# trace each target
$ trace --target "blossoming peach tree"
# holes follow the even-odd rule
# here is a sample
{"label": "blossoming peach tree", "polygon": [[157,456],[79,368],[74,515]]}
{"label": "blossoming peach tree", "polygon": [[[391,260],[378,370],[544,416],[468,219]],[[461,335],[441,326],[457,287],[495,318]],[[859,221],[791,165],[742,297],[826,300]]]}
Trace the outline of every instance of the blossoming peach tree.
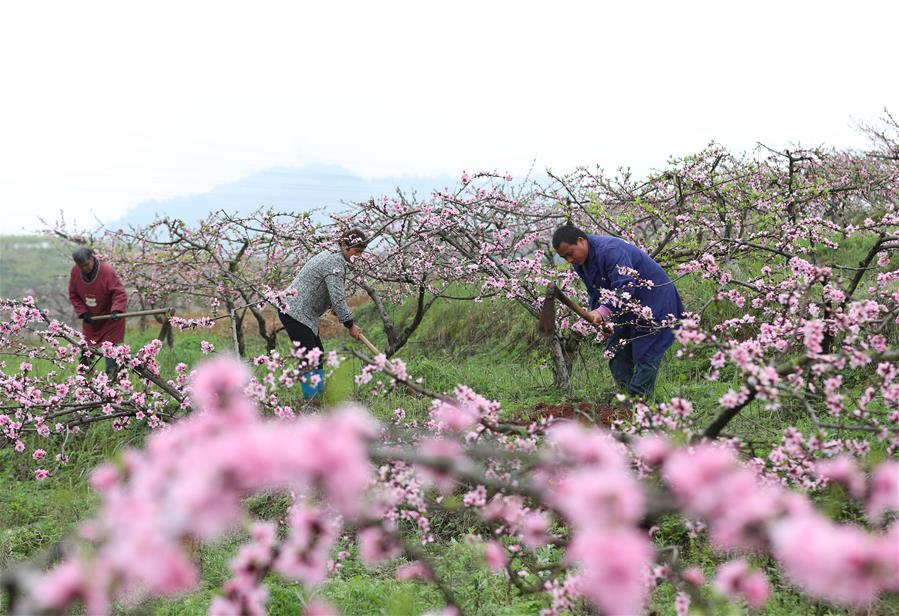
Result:
{"label": "blossoming peach tree", "polygon": [[[464,505],[482,518],[485,565],[508,577],[524,592],[547,592],[552,599],[545,613],[560,613],[585,600],[602,614],[639,613],[654,583],[664,576],[679,587],[678,611],[710,601],[697,590],[709,583],[725,597],[760,608],[771,590],[766,576],[738,554],[769,553],[790,581],[812,597],[847,606],[868,606],[882,594],[899,590],[898,525],[888,522],[899,507],[899,463],[883,462],[866,478],[852,462],[841,457],[821,467],[820,476],[846,484],[868,519],[868,527],[836,523],[817,510],[808,496],[784,486],[775,472],[740,462],[732,446],[706,440],[687,446],[660,434],[614,433],[569,422],[544,422],[522,428],[501,423],[499,405],[462,386],[452,396],[435,395],[425,436],[406,427],[380,425],[360,407],[344,407],[322,415],[274,419],[260,416],[252,399],[253,384],[245,367],[233,360],[220,357],[195,370],[188,388],[196,413],[150,436],[144,449],[128,451],[117,464],[107,463],[94,470],[90,480],[103,499],[98,514],[80,527],[63,560],[47,572],[6,572],[12,613],[66,613],[80,600],[89,613],[105,613],[114,601],[181,594],[197,586],[199,571],[190,557],[190,545],[212,539],[248,520],[241,499],[260,490],[289,489],[295,502],[283,524],[251,523],[248,540],[231,563],[233,575],[209,608],[212,614],[263,613],[267,594],[261,581],[269,572],[313,587],[336,567],[330,555],[344,528],[356,528],[361,559],[371,565],[404,554],[409,562],[396,575],[430,581],[444,594],[447,614],[465,611],[449,580],[441,579],[423,547],[430,540],[427,518],[451,493],[462,493]],[[658,517],[675,511],[707,527],[713,546],[734,555],[708,582],[697,569],[681,567],[676,555],[654,545],[651,536]],[[413,385],[400,362],[373,357],[368,373],[384,372],[392,381]],[[535,559],[537,549],[555,545],[563,555],[552,563]],[[320,603],[309,606],[309,613],[334,613]],[[689,406],[676,399],[671,406]]]}
{"label": "blossoming peach tree", "polygon": [[[156,428],[183,415],[189,407],[184,389],[188,377],[185,366],[179,366],[177,374],[168,379],[161,375],[156,357],[163,343],[156,339],[136,351],[125,345],[116,346],[108,343],[93,351],[86,344],[82,333],[48,316],[30,297],[23,300],[0,300],[0,308],[9,318],[0,323],[0,347],[3,359],[0,363],[0,389],[4,402],[0,407],[0,426],[3,432],[2,446],[11,446],[18,452],[30,455],[37,465],[33,473],[37,479],[45,479],[50,472],[47,467],[55,463],[57,469],[68,461],[66,446],[70,438],[75,438],[85,427],[98,422],[110,422],[117,431],[139,423]],[[101,371],[93,372],[90,365],[104,356],[115,359],[124,369],[116,380],[111,380]],[[47,366],[47,370],[35,370],[38,362]],[[89,355],[86,364],[80,361],[83,354]],[[136,376],[135,381],[127,377],[128,373]]]}
{"label": "blossoming peach tree", "polygon": [[194,314],[200,312],[201,318],[188,319],[178,316],[171,321],[181,329],[208,326],[216,319],[229,318],[234,320],[233,331],[238,354],[246,356],[244,322],[249,319],[270,351],[276,347],[278,333],[283,329],[278,319],[266,307],[280,307],[283,291],[307,258],[322,249],[328,243],[320,228],[307,213],[287,213],[261,208],[244,216],[216,210],[194,224],[168,217],[157,218],[149,224],[117,230],[100,229],[88,235],[57,226],[47,231],[73,242],[90,243],[103,259],[109,259],[133,297],[144,307],[174,306]]}
{"label": "blossoming peach tree", "polygon": [[[712,290],[677,324],[660,320],[656,327],[677,325],[678,357],[694,359],[725,392],[711,409],[684,398],[629,402],[633,417],[607,428],[545,418],[526,425],[509,421],[499,404],[462,385],[449,393],[430,392],[396,357],[356,355],[366,364],[356,379],[376,393],[397,385],[432,399],[426,423],[407,421],[399,408],[393,421],[379,423],[361,406],[347,406],[311,416],[290,405],[289,392],[319,351],[270,352],[254,359],[255,377],[238,361],[222,357],[163,377],[154,358],[159,346],[102,348],[130,368],[114,382],[72,368],[83,345],[80,334],[51,319],[31,301],[3,301],[0,328],[3,443],[35,459],[37,479],[46,478],[48,455],[64,463],[66,442],[88,424],[108,420],[121,429],[146,423],[151,430],[145,445],[93,470],[90,481],[102,498],[97,516],[84,522],[50,570],[16,566],[0,575],[11,613],[66,613],[80,602],[89,614],[110,612],[112,604],[187,593],[200,582],[192,547],[243,527],[249,538],[231,563],[232,575],[210,607],[210,614],[264,613],[267,595],[263,579],[272,573],[312,588],[339,569],[346,537],[353,536],[365,564],[399,563],[395,576],[434,584],[445,600],[447,616],[469,608],[429,556],[434,516],[472,512],[479,520],[473,540],[482,551],[484,565],[524,593],[546,593],[546,615],[586,608],[602,614],[640,614],[661,579],[677,587],[676,612],[719,613],[729,601],[761,609],[772,590],[767,573],[750,565],[763,555],[777,565],[779,576],[813,599],[860,610],[899,590],[899,369],[898,158],[888,125],[873,152],[794,151],[744,161],[713,147],[641,182],[583,170],[522,191],[498,174],[465,174],[458,191],[441,191],[422,201],[375,200],[354,221],[389,229],[387,247],[363,264],[386,293],[444,296],[454,281],[480,287],[479,298],[498,294],[537,316],[544,286],[552,281],[574,295],[578,289],[570,273],[555,268],[545,237],[562,220],[618,234],[640,245],[678,276]],[[709,579],[659,538],[658,525],[675,514],[727,559]],[[242,503],[251,494],[278,489],[291,494],[292,508],[280,522],[252,522]],[[566,345],[603,336],[560,315],[552,342],[558,371],[571,366]],[[792,424],[756,443],[734,428],[747,411],[789,417]],[[817,505],[822,490],[839,487],[853,521],[835,520]],[[624,287],[602,297],[642,317]],[[304,606],[307,614],[336,614],[335,607],[317,601]],[[631,286],[646,285],[635,272],[621,271]],[[39,376],[31,364],[38,359],[54,367]],[[325,362],[335,368],[344,359],[332,351]],[[207,240],[201,235],[179,231],[193,244]],[[392,351],[409,338],[400,331]]]}

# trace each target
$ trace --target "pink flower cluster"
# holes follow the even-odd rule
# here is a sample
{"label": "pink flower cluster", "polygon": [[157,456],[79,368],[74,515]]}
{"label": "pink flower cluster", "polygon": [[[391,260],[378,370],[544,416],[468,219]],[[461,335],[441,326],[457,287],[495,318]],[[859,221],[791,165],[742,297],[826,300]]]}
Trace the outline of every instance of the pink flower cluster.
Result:
{"label": "pink flower cluster", "polygon": [[[869,605],[883,593],[899,591],[899,525],[894,524],[887,533],[869,533],[858,527],[838,524],[815,511],[807,498],[776,485],[767,484],[750,469],[740,464],[730,450],[718,445],[704,444],[689,450],[677,450],[668,455],[661,466],[662,477],[684,512],[708,522],[713,543],[726,550],[769,550],[779,561],[788,577],[809,594],[843,605],[860,606]],[[871,498],[877,502],[895,497],[895,477],[890,485],[871,489]],[[845,477],[852,483],[857,479],[851,470],[841,469],[836,463],[823,467],[836,476]],[[897,474],[894,462],[875,472]],[[756,579],[754,596],[762,596],[762,583]],[[885,509],[899,509],[899,503],[894,500]]]}
{"label": "pink flower cluster", "polygon": [[[80,598],[89,613],[104,613],[110,601],[141,588],[155,595],[172,595],[190,590],[198,582],[198,570],[184,549],[186,540],[209,540],[239,523],[242,517],[241,497],[254,491],[288,486],[301,493],[318,494],[338,512],[351,519],[364,509],[362,498],[373,478],[365,442],[376,434],[377,426],[369,416],[356,408],[341,409],[328,416],[273,423],[260,418],[244,392],[249,375],[241,365],[229,359],[217,359],[196,370],[190,389],[198,410],[195,415],[165,431],[150,435],[144,452],[126,451],[121,468],[110,465],[99,466],[90,479],[104,499],[98,517],[82,526],[81,536],[94,546],[90,551],[72,553],[61,565],[34,581],[31,610],[62,611]],[[292,516],[291,534],[273,568],[289,577],[309,582],[322,579],[324,557],[337,531],[314,510],[298,508]],[[236,563],[237,581],[229,587],[233,596],[262,598],[241,572],[253,570],[252,562],[263,562],[272,532],[260,530],[256,548],[246,548]]]}
{"label": "pink flower cluster", "polygon": [[645,601],[647,590],[644,575],[654,558],[654,550],[648,536],[637,527],[646,510],[645,497],[641,486],[632,473],[623,447],[602,431],[584,429],[570,422],[552,427],[547,438],[561,464],[574,465],[570,470],[562,471],[550,484],[548,501],[565,516],[572,529],[572,536],[566,556],[567,561],[580,569],[581,579],[580,589],[585,596],[604,613],[617,614],[639,613]]}
{"label": "pink flower cluster", "polygon": [[752,609],[761,609],[765,604],[771,592],[770,584],[766,576],[763,572],[751,569],[746,561],[741,558],[724,564],[719,568],[714,583],[715,589],[733,599],[744,598]]}

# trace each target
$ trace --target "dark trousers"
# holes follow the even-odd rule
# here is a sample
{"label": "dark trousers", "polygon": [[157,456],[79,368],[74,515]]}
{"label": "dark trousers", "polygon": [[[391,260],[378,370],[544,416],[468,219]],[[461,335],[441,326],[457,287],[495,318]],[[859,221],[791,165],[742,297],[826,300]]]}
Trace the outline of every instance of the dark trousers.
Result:
{"label": "dark trousers", "polygon": [[279,311],[279,317],[291,341],[299,344],[308,351],[314,348],[320,349],[323,352],[316,366],[308,366],[312,370],[322,367],[324,356],[324,349],[320,337],[313,332],[309,327],[298,321],[289,315]]}
{"label": "dark trousers", "polygon": [[613,377],[618,385],[627,391],[630,395],[647,398],[652,394],[661,363],[662,357],[647,359],[640,363],[634,364],[631,344],[629,343],[616,352],[615,356],[608,362]]}

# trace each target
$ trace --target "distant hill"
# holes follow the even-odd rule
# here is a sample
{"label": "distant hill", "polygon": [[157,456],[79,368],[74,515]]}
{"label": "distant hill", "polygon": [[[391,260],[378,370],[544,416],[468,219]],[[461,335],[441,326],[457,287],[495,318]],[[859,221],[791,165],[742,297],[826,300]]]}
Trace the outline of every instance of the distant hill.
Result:
{"label": "distant hill", "polygon": [[393,195],[398,187],[409,193],[416,191],[423,196],[435,189],[442,189],[457,183],[457,178],[446,176],[418,177],[394,177],[369,180],[358,176],[338,166],[315,165],[298,168],[274,168],[257,173],[237,181],[221,185],[206,193],[142,202],[118,219],[109,222],[107,226],[112,229],[141,225],[151,222],[157,214],[179,218],[188,223],[193,223],[215,210],[223,209],[229,212],[248,213],[262,206],[284,211],[304,211],[323,207],[329,214],[347,209],[346,202],[360,201],[383,195]]}

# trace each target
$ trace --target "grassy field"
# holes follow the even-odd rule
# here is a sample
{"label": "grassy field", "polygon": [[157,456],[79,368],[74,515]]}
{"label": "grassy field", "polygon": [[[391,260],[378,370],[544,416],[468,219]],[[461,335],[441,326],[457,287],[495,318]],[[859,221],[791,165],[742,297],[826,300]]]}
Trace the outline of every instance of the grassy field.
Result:
{"label": "grassy field", "polygon": [[[444,391],[464,382],[486,397],[501,401],[506,419],[535,418],[541,404],[557,405],[566,401],[610,401],[615,391],[603,359],[597,349],[583,348],[569,389],[554,389],[548,357],[533,320],[511,304],[436,303],[409,345],[400,352],[412,375],[423,377],[430,390]],[[71,532],[78,521],[94,511],[98,501],[85,482],[90,467],[128,446],[139,446],[145,435],[139,431],[114,432],[107,426],[96,426],[75,443],[69,467],[43,482],[32,481],[29,461],[7,448],[0,450],[0,567],[35,556]],[[473,515],[436,516],[431,522],[439,541],[427,547],[439,570],[454,585],[468,613],[488,615],[536,614],[548,604],[545,597],[521,596],[509,582],[482,567],[479,549],[460,538],[484,530]],[[350,552],[337,574],[310,594],[329,600],[347,614],[411,615],[442,607],[442,599],[433,586],[419,582],[397,582],[393,577],[396,561],[372,571],[358,562],[352,537],[346,537],[339,547]],[[190,596],[115,608],[118,614],[203,614],[223,582],[231,576],[227,565],[244,537],[236,533],[218,543],[202,547],[198,554],[203,570],[202,586]],[[726,373],[719,383],[704,380],[708,365],[704,359],[674,359],[674,348],[666,358],[657,386],[657,399],[681,396],[693,400],[696,414],[706,420],[717,414],[717,401],[737,375]],[[692,539],[678,517],[664,518],[656,538],[658,546],[676,546],[684,562],[699,564],[709,576],[727,556],[713,552],[705,539]],[[806,421],[787,407],[773,414],[754,402],[727,430],[751,440],[769,441],[785,426]],[[780,578],[772,562],[761,557],[754,562],[770,575],[775,592],[763,614],[851,614],[809,601]],[[366,404],[376,416],[389,421],[396,407],[404,407],[409,417],[425,418],[429,401],[398,392],[376,397],[344,379],[345,394]],[[219,349],[231,349],[231,340],[220,334],[178,333],[174,349],[164,348],[158,357],[164,374],[171,372],[179,361],[192,365],[201,360],[200,339],[209,339]],[[269,614],[294,616],[310,596],[300,585],[271,577]],[[276,493],[255,496],[247,501],[248,508],[256,518],[275,520],[284,514],[288,503],[286,496]],[[658,614],[674,614],[674,588],[664,581],[653,594],[652,609]],[[358,310],[358,320],[376,346],[384,343],[371,305]],[[705,282],[679,282],[686,299],[697,299],[709,291]],[[154,331],[129,330],[127,342],[135,347],[152,338]],[[899,602],[887,600],[870,614],[899,614]],[[351,343],[348,338],[326,339],[328,350]],[[264,352],[259,339],[249,339],[252,353]],[[553,558],[552,548],[544,548],[537,558]],[[852,517],[852,511],[839,511],[840,501],[835,501],[836,514]],[[357,374],[361,367],[355,359],[350,365]],[[710,315],[717,320],[732,316],[723,313]]]}
{"label": "grassy field", "polygon": [[68,244],[61,240],[43,236],[23,236],[1,235],[0,240],[0,297],[15,297],[27,289],[34,289],[53,284],[64,290],[71,266],[71,260],[67,254],[71,249]]}

